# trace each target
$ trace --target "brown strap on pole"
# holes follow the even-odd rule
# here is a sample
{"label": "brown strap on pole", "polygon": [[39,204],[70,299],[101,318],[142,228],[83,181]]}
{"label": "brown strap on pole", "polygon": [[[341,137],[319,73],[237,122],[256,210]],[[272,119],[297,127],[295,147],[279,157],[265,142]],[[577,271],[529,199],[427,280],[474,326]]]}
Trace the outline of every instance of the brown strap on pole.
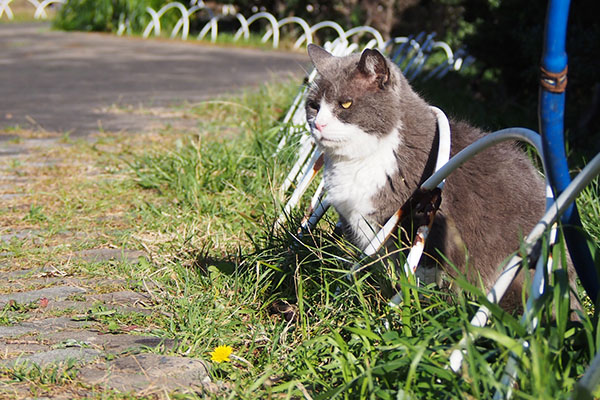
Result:
{"label": "brown strap on pole", "polygon": [[566,90],[567,82],[567,78],[568,66],[565,66],[564,70],[557,73],[553,73],[548,71],[542,67],[540,67],[541,72],[540,81],[541,86],[552,93],[562,93]]}

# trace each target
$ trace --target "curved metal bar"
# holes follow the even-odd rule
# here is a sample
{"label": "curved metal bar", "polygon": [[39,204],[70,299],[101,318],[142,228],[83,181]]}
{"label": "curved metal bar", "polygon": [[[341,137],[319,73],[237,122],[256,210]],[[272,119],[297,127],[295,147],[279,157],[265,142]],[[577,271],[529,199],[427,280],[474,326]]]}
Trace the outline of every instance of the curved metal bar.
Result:
{"label": "curved metal bar", "polygon": [[386,43],[383,38],[379,31],[369,26],[359,26],[351,29],[345,32],[345,38],[347,39],[355,35],[359,34],[370,33],[374,38],[377,42],[377,48],[382,51],[385,47]]}
{"label": "curved metal bar", "polygon": [[[419,56],[421,49],[421,45],[416,39],[412,39],[407,42],[408,46],[403,46],[406,50],[399,54],[400,58],[396,62],[400,66],[414,51],[414,55],[410,56],[411,60]],[[409,68],[411,63],[409,63],[405,68],[404,72]],[[412,49],[408,48],[409,45]]]}
{"label": "curved metal bar", "polygon": [[[189,14],[187,9],[180,3],[171,3],[163,7],[164,11],[163,11],[162,15],[169,9],[165,7],[172,6],[169,8],[175,8],[179,9],[182,15],[178,21],[182,21],[181,30],[182,28],[182,39],[185,40],[187,39],[189,32]],[[180,28],[178,27],[176,31],[175,26],[171,33],[171,38],[174,38],[178,32]]]}
{"label": "curved metal bar", "polygon": [[[189,32],[189,16],[188,11],[185,6],[178,2],[173,2],[167,4],[160,8],[158,12],[150,7],[146,7],[146,11],[151,15],[152,21],[148,23],[143,33],[143,37],[147,38],[154,29],[154,31],[156,36],[160,35],[161,31],[160,18],[169,10],[173,8],[177,8],[181,12],[183,21],[182,23],[183,29],[182,34],[182,38],[186,39]],[[175,32],[175,27],[172,31]]]}
{"label": "curved metal bar", "polygon": [[210,29],[211,33],[211,40],[213,43],[216,42],[217,37],[218,33],[218,21],[220,17],[221,16],[213,16],[204,26],[199,33],[197,37],[198,40],[203,40]]}
{"label": "curved metal bar", "polygon": [[[311,231],[317,224],[330,207],[329,201],[327,197],[323,197],[319,195],[314,202],[315,206],[312,206],[312,212],[306,215],[301,224],[299,236],[300,238],[302,232]],[[321,187],[321,183],[319,188]]]}
{"label": "curved metal bar", "polygon": [[[432,33],[427,35],[424,42],[422,43],[419,51],[416,56],[412,58],[406,68],[406,75],[407,79],[412,80],[420,73],[423,67],[427,60],[431,55],[433,40],[436,34]],[[408,73],[412,68],[412,72]]]}
{"label": "curved metal bar", "polygon": [[[551,185],[558,195],[569,185],[570,179],[565,151],[564,138],[564,119],[565,91],[560,89],[560,77],[554,82],[546,82],[543,76],[540,82],[540,97],[539,118],[545,157],[549,168],[548,173]],[[552,74],[562,76],[566,85],[567,58],[566,49],[566,30],[570,0],[551,0],[548,5],[543,55],[541,62],[542,69]],[[586,291],[595,304],[600,288],[600,282],[588,247],[580,231],[581,223],[576,204],[572,204],[565,212],[561,219],[563,223],[566,242],[575,268]]]}
{"label": "curved metal bar", "polygon": [[118,36],[122,36],[125,32],[130,33],[130,27],[129,20],[125,19],[125,15],[121,14],[119,19],[118,28],[116,34]]}
{"label": "curved metal bar", "polygon": [[[447,43],[439,41],[435,41],[437,42],[433,42],[431,50],[432,52],[438,49],[442,49],[446,57],[446,62],[441,63],[427,74],[422,80],[427,80],[436,76],[441,77],[451,68],[454,68],[457,62],[455,59],[453,51]],[[458,65],[458,69],[460,69],[460,62]]]}
{"label": "curved metal bar", "polygon": [[15,17],[9,5],[12,0],[0,0],[0,19],[4,13],[5,13],[8,19],[11,20]]}
{"label": "curved metal bar", "polygon": [[[438,171],[450,160],[451,142],[451,134],[449,122],[444,112],[437,107],[431,105],[431,109],[435,114],[437,122],[439,134],[438,154],[434,171]],[[436,186],[442,189],[445,181],[443,180]]]}
{"label": "curved metal bar", "polygon": [[146,11],[150,14],[152,20],[149,22],[144,31],[142,34],[143,38],[148,38],[153,29],[155,31],[155,35],[160,35],[161,28],[160,25],[160,19],[156,11],[150,7],[146,7]]}
{"label": "curved metal bar", "polygon": [[421,188],[431,190],[438,186],[446,177],[476,154],[498,143],[509,140],[519,140],[524,141],[532,145],[538,149],[542,149],[540,136],[534,131],[524,128],[509,128],[497,131],[485,136],[468,146],[452,157],[449,161],[422,184]]}
{"label": "curved metal bar", "polygon": [[37,19],[44,19],[48,18],[48,16],[45,10],[45,9],[48,5],[55,4],[65,4],[67,0],[45,0],[41,2],[43,3],[38,3],[38,5],[34,14],[34,18]]}
{"label": "curved metal bar", "polygon": [[[306,165],[306,162],[315,150],[315,143],[311,136],[305,135],[301,137],[298,151],[297,160],[286,177],[279,190],[282,195],[288,190],[297,177],[305,174],[306,170],[312,167],[312,165]],[[313,160],[314,163],[317,160]]]}
{"label": "curved metal bar", "polygon": [[[211,10],[202,2],[200,2],[187,10],[187,16],[185,16],[186,21],[189,28],[189,20],[192,15],[198,11],[205,10],[209,13],[209,17],[211,20],[214,16]],[[171,35],[172,38],[176,36],[179,30],[184,24],[184,15],[178,20],[173,29]],[[188,27],[188,33],[186,34],[184,39],[187,39],[187,35],[189,34],[189,29]]]}
{"label": "curved metal bar", "polygon": [[[342,40],[346,40],[346,34],[344,30],[340,25],[333,21],[323,21],[318,23],[311,27],[310,31],[314,36],[314,33],[321,29],[328,28],[334,29],[338,34],[338,35]],[[306,34],[302,34],[298,39],[294,45],[295,48],[298,48],[303,42],[307,40]]]}
{"label": "curved metal bar", "polygon": [[212,29],[211,33],[212,41],[215,42],[217,34],[217,21],[215,20],[215,16],[211,9],[205,6],[204,2],[200,2],[192,7],[188,11],[188,18],[192,16],[195,13],[202,10],[206,10],[209,16],[209,21],[201,30],[196,39],[202,40],[210,28]]}
{"label": "curved metal bar", "polygon": [[352,53],[358,49],[358,44],[349,42],[344,38],[337,37],[333,42],[327,42],[330,43],[330,51],[332,55],[341,57],[346,56]]}
{"label": "curved metal bar", "polygon": [[[421,47],[420,42],[423,38],[426,32],[420,32],[417,36],[413,38],[411,37],[406,44],[401,47],[393,59],[398,65],[401,65],[409,56],[414,57],[418,56]],[[408,48],[409,44],[413,48],[412,50]],[[414,53],[416,55],[410,55]]]}
{"label": "curved metal bar", "polygon": [[[597,154],[591,162],[582,170],[562,193],[558,197],[555,202],[548,210],[526,238],[524,242],[524,247],[527,256],[531,254],[533,246],[549,227],[553,225],[559,218],[571,205],[577,196],[594,178],[600,174],[600,154]],[[487,295],[488,302],[498,302],[504,295],[509,285],[520,270],[522,259],[520,255],[516,255],[511,258],[502,272],[498,280]],[[488,322],[490,310],[487,307],[481,306],[471,321],[471,325],[479,327],[483,327]],[[462,364],[463,356],[463,351],[459,348],[452,352],[450,359],[450,366],[454,372],[458,372]],[[459,343],[459,347],[463,347],[468,337],[464,337]]]}
{"label": "curved metal bar", "polygon": [[419,44],[419,48],[417,52],[410,60],[405,67],[403,71],[407,79],[411,80],[420,72],[421,68],[424,63],[426,59],[426,54],[430,49],[432,40],[436,33],[431,33],[426,36],[424,42]]}
{"label": "curved metal bar", "polygon": [[[410,38],[408,37],[397,37],[395,38],[389,39],[385,44],[384,51],[388,54],[389,54],[390,59],[394,60],[410,40]],[[401,44],[392,52],[388,52],[387,49],[390,48],[393,50],[393,46],[399,44]]]}
{"label": "curved metal bar", "polygon": [[[285,25],[293,23],[300,25],[303,30],[305,35],[307,38],[307,45],[312,43],[312,34],[310,30],[310,25],[303,19],[299,17],[291,16],[293,17],[288,17],[283,19],[278,22],[278,29]],[[263,43],[267,41],[273,34],[273,30],[269,29],[264,35],[262,39]],[[295,49],[299,47],[294,46]]]}
{"label": "curved metal bar", "polygon": [[372,39],[364,45],[363,49],[371,49],[375,48],[378,44],[378,43],[377,39],[374,38]]}
{"label": "curved metal bar", "polygon": [[293,207],[297,204],[301,197],[317,174],[322,166],[322,152],[317,148],[313,153],[312,157],[308,164],[312,167],[305,171],[296,189],[285,206],[283,210],[275,224],[275,226],[280,226]]}
{"label": "curved metal bar", "polygon": [[[259,19],[266,19],[270,22],[273,33],[273,47],[277,48],[279,44],[279,35],[278,22],[276,18],[270,13],[266,12],[260,12],[253,15],[247,19],[246,29],[254,22]],[[238,40],[244,30],[243,31],[242,27],[234,34],[234,40]],[[263,43],[267,41],[264,39]]]}
{"label": "curved metal bar", "polygon": [[[533,332],[537,327],[539,321],[534,313],[538,307],[536,302],[543,294],[546,288],[546,276],[550,276],[553,266],[552,249],[556,241],[557,233],[557,224],[555,223],[552,227],[548,236],[548,243],[549,249],[546,258],[544,254],[540,255],[536,263],[535,272],[531,284],[531,290],[530,295],[527,299],[525,310],[520,321],[523,326],[526,326],[529,333]],[[511,352],[502,376],[501,381],[501,386],[507,389],[505,394],[500,389],[496,389],[493,399],[498,400],[511,397],[518,373],[518,357],[512,352]],[[546,211],[553,206],[554,200],[552,190],[546,178]],[[521,345],[525,348],[528,346],[526,341],[520,340]]]}
{"label": "curved metal bar", "polygon": [[245,17],[241,16],[244,21],[243,24],[240,20],[241,25],[234,35],[233,40],[236,41],[240,38],[243,33],[245,39],[249,39],[249,25],[248,21]]}
{"label": "curved metal bar", "polygon": [[241,28],[243,32],[244,39],[248,40],[250,35],[249,34],[249,28],[247,20],[242,14],[238,13],[234,15],[236,16],[236,17],[240,23]]}
{"label": "curved metal bar", "polygon": [[311,199],[309,207],[303,219],[300,224],[299,233],[300,235],[303,232],[312,230],[328,209],[330,205],[327,197],[322,195],[324,190],[324,181],[322,178],[317,188]]}
{"label": "curved metal bar", "polygon": [[454,54],[452,50],[448,44],[442,41],[437,41],[433,42],[432,47],[433,49],[440,48],[444,51],[448,60],[453,64],[453,63],[454,62],[449,60],[454,60]]}
{"label": "curved metal bar", "polygon": [[[170,37],[173,38],[175,37],[183,25],[184,24],[184,20],[183,15],[176,23],[171,32],[171,33]],[[185,38],[183,38],[183,36],[182,34],[182,39],[185,39],[183,40],[187,39],[187,34]],[[188,16],[188,27],[189,25],[189,14]]]}

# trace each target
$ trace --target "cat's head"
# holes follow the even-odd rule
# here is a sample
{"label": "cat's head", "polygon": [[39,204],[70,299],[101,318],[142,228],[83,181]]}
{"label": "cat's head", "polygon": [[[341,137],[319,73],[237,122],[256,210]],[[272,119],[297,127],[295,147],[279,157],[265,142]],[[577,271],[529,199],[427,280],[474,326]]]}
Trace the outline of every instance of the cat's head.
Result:
{"label": "cat's head", "polygon": [[363,53],[342,57],[333,56],[321,47],[312,44],[307,47],[309,55],[318,73],[317,77],[311,86],[306,100],[306,114],[314,139],[326,153],[346,157],[362,157],[375,151],[382,141],[401,128],[401,102],[399,90],[403,77],[397,72],[396,67],[377,50],[365,49]]}

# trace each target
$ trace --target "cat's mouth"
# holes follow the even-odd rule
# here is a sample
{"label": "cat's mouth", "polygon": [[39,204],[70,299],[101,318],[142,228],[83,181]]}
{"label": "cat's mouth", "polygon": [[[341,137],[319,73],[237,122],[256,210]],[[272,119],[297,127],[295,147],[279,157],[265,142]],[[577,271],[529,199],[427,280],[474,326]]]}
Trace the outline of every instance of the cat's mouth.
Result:
{"label": "cat's mouth", "polygon": [[322,133],[318,135],[313,135],[314,138],[317,142],[322,144],[326,146],[329,145],[342,144],[348,141],[344,138],[340,137],[327,137],[322,134]]}
{"label": "cat's mouth", "polygon": [[311,133],[313,137],[314,140],[318,143],[325,145],[325,146],[335,144],[339,144],[343,143],[347,140],[346,139],[339,137],[328,137],[324,136],[322,132],[318,130],[311,124]]}
{"label": "cat's mouth", "polygon": [[321,142],[336,143],[342,143],[346,140],[344,140],[340,138],[331,138],[321,137],[319,141]]}

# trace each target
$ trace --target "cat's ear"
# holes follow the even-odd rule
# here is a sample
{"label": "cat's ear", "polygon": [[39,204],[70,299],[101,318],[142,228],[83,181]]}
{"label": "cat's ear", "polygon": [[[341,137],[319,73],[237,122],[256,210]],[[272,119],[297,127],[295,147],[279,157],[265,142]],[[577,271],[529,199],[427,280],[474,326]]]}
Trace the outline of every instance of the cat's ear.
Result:
{"label": "cat's ear", "polygon": [[310,43],[307,48],[309,56],[314,66],[319,73],[323,74],[327,67],[335,57],[320,46]]}
{"label": "cat's ear", "polygon": [[377,83],[378,86],[383,89],[389,81],[390,73],[385,57],[378,51],[373,49],[365,49],[362,54],[357,69],[369,79]]}

